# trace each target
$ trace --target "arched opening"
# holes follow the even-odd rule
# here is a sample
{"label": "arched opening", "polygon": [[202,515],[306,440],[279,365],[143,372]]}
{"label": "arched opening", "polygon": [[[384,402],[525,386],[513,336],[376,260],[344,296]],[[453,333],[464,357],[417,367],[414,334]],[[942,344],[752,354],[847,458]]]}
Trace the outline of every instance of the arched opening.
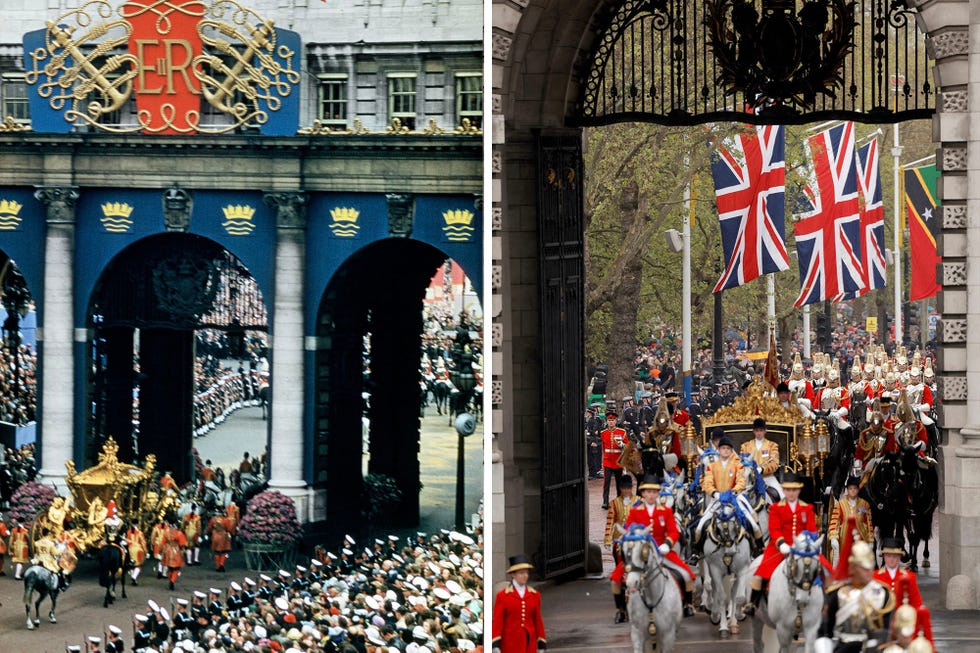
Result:
{"label": "arched opening", "polygon": [[[160,471],[169,471],[179,484],[195,478],[194,438],[205,435],[235,410],[263,402],[269,384],[266,339],[268,315],[259,285],[238,258],[215,242],[196,235],[169,233],[148,237],[126,248],[107,265],[93,291],[86,320],[91,333],[86,352],[85,460],[93,458],[110,435],[120,446],[119,458],[127,462],[154,453]],[[268,439],[264,422],[250,438],[236,438],[243,450],[254,450],[259,457]],[[235,458],[241,451],[228,454]]]}
{"label": "arched opening", "polygon": [[[352,255],[333,276],[323,296],[317,320],[316,380],[312,471],[315,487],[326,489],[327,523],[333,532],[362,531],[366,499],[365,479],[373,474],[390,477],[401,491],[402,501],[384,524],[393,528],[417,526],[421,519],[443,519],[442,525],[451,526],[452,489],[444,479],[423,490],[424,478],[452,477],[455,450],[456,432],[445,409],[423,408],[425,398],[434,399],[424,377],[428,368],[434,377],[441,373],[439,360],[452,369],[451,346],[460,329],[468,333],[477,326],[457,323],[460,312],[471,321],[480,314],[478,299],[459,267],[436,248],[418,241],[392,238],[370,244]],[[478,482],[482,474],[481,446],[475,438],[466,438],[466,466],[477,470],[463,479]],[[422,496],[428,502],[428,491],[434,503],[447,502],[445,514],[420,514]],[[474,511],[481,495],[478,483],[466,493],[466,515]],[[478,338],[471,345],[475,355]],[[430,366],[423,364],[423,350]]]}
{"label": "arched opening", "polygon": [[37,317],[35,302],[26,280],[14,260],[0,250],[0,332],[2,336],[2,349],[0,355],[0,445],[11,450],[34,443],[36,439],[38,358],[36,333]]}

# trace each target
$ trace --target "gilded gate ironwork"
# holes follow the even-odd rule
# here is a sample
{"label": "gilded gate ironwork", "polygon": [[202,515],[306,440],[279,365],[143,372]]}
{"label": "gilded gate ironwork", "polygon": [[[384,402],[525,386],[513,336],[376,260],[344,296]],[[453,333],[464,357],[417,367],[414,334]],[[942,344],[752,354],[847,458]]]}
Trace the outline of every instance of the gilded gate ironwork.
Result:
{"label": "gilded gate ironwork", "polygon": [[587,530],[586,525],[585,444],[580,423],[584,369],[582,343],[584,339],[584,283],[581,134],[578,129],[542,133],[539,137],[537,187],[538,196],[542,347],[540,378],[544,379],[541,395],[542,555],[538,571],[547,578],[585,569]]}
{"label": "gilded gate ironwork", "polygon": [[627,0],[607,3],[597,16],[596,42],[585,60],[581,99],[571,120],[578,125],[599,125],[625,121],[641,121],[672,125],[689,125],[724,119],[760,124],[797,124],[828,119],[845,119],[872,124],[930,117],[935,109],[931,62],[927,56],[924,36],[915,29],[916,10],[905,0],[807,0]]}

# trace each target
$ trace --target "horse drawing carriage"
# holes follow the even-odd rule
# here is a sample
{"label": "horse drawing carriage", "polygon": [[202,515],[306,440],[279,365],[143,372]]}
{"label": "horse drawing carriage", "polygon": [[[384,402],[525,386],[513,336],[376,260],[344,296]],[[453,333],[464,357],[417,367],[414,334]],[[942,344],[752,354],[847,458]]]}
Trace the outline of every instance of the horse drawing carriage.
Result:
{"label": "horse drawing carriage", "polygon": [[118,461],[118,445],[109,437],[98,457],[98,464],[76,473],[74,461],[65,461],[68,472],[66,480],[70,493],[69,497],[57,497],[47,511],[40,512],[31,526],[31,541],[36,544],[45,534],[53,540],[67,542],[78,555],[95,553],[104,539],[111,539],[122,531],[125,524],[133,524],[145,531],[180,505],[177,493],[159,492],[153,487],[156,461],[154,454],[148,455],[142,467]]}

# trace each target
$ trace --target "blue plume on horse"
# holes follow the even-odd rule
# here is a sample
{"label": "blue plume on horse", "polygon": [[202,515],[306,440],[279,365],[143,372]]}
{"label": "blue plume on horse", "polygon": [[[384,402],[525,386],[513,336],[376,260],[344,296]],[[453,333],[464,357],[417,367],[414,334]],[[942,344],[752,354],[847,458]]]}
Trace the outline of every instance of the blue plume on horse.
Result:
{"label": "blue plume on horse", "polygon": [[820,535],[817,532],[805,530],[800,533],[805,539],[808,548],[804,550],[799,550],[794,547],[792,548],[792,552],[796,555],[802,557],[812,557],[820,553],[819,549],[811,546],[816,542]]}
{"label": "blue plume on horse", "polygon": [[737,501],[737,494],[731,490],[727,490],[719,494],[718,501],[723,504],[731,505],[733,509],[733,513],[739,525],[744,528],[751,530],[751,528],[747,519]]}

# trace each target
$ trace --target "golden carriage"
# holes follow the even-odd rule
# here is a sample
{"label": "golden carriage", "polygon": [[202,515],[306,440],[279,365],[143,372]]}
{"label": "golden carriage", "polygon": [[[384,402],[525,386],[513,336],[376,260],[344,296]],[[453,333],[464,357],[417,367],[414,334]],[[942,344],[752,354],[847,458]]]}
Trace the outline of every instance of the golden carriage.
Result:
{"label": "golden carriage", "polygon": [[[176,511],[180,501],[175,493],[159,493],[154,487],[155,455],[148,455],[142,468],[118,460],[118,444],[109,437],[98,457],[97,464],[77,473],[73,461],[66,461],[67,475],[66,480],[70,493],[70,497],[57,497],[48,510],[40,513],[32,524],[31,541],[37,543],[46,529],[53,540],[69,540],[77,554],[94,552],[103,540],[130,524],[135,524],[145,532],[170,511]],[[115,518],[108,514],[110,502],[115,503]]]}

